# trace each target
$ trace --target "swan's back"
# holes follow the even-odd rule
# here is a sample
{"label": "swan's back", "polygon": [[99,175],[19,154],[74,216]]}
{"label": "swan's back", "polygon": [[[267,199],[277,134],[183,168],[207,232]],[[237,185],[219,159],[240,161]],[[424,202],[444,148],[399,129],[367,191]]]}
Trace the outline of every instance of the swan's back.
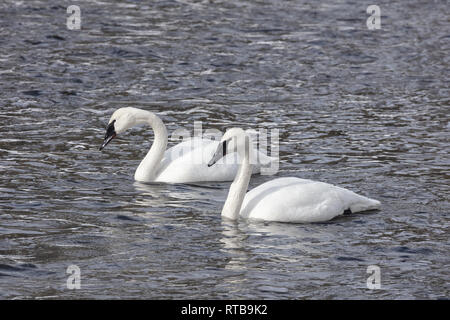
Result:
{"label": "swan's back", "polygon": [[265,183],[248,192],[245,197],[240,214],[246,218],[285,222],[315,222],[326,221],[344,213],[345,210],[349,209],[354,212],[376,209],[380,207],[380,202],[357,194],[349,190],[325,183],[305,179],[295,178],[278,178]]}

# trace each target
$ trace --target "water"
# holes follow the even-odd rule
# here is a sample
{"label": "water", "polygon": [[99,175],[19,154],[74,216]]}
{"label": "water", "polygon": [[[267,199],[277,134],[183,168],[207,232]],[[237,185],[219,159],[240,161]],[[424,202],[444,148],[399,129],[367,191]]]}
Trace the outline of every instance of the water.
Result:
{"label": "water", "polygon": [[[449,91],[449,14],[447,1],[377,2],[382,11],[381,30],[369,31],[366,26],[368,3],[351,1],[126,1],[76,1],[81,8],[82,30],[67,30],[66,23],[68,1],[5,1],[0,4],[0,97],[0,299],[50,299],[54,298],[209,299],[432,299],[449,297]],[[180,127],[193,131],[194,121],[203,121],[203,129],[232,127],[280,129],[280,169],[277,176],[297,176],[336,184],[382,201],[382,210],[369,213],[346,215],[321,224],[290,224],[222,221],[220,214],[229,183],[180,185],[140,184],[133,181],[133,173],[154,138],[149,128],[134,128],[114,141],[102,152],[98,151],[108,119],[116,108],[133,105],[159,113],[171,133]],[[77,265],[81,271],[81,290],[69,290],[66,285],[69,265]],[[381,290],[368,290],[366,283],[370,264],[380,267]],[[249,184],[251,188],[274,177],[256,175]]]}

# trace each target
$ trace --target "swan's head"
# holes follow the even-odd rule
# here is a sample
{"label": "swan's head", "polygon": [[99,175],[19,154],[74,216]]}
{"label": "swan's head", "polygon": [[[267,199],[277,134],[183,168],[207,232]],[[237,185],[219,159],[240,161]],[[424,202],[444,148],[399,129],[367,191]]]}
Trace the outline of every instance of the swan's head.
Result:
{"label": "swan's head", "polygon": [[226,131],[221,140],[216,151],[213,156],[211,160],[209,161],[208,166],[209,167],[213,165],[219,160],[224,157],[228,154],[236,152],[241,153],[248,152],[250,144],[250,138],[244,130],[240,128],[231,128]]}
{"label": "swan's head", "polygon": [[111,117],[108,123],[104,140],[99,150],[101,150],[112,140],[119,134],[125,131],[136,124],[136,116],[140,110],[140,109],[129,107],[125,107],[116,110]]}

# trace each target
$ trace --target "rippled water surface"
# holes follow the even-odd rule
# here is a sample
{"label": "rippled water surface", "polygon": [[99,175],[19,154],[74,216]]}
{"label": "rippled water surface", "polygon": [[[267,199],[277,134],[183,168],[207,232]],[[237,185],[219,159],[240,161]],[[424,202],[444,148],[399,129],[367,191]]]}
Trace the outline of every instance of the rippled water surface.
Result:
{"label": "rippled water surface", "polygon": [[[370,31],[366,26],[368,1],[136,1],[76,1],[81,9],[81,30],[66,29],[68,1],[5,0],[0,3],[0,298],[48,299],[52,298],[211,299],[380,299],[449,298],[449,90],[450,31],[448,1],[377,1],[382,13],[380,30]],[[293,176],[333,183],[382,201],[382,210],[342,216],[326,223],[314,224],[261,223],[242,220],[232,223],[221,219],[220,213],[230,183],[164,185],[135,183],[132,174],[154,138],[148,127],[134,128],[113,141],[103,152],[98,152],[107,122],[113,110],[125,106],[139,107],[159,114],[170,132],[183,127],[193,133],[194,121],[202,121],[203,129],[234,127],[280,129],[280,169],[276,176]],[[81,290],[68,290],[66,268],[75,264],[81,269]],[[368,265],[380,266],[381,290],[369,290],[366,285]],[[254,176],[250,189],[274,177]]]}

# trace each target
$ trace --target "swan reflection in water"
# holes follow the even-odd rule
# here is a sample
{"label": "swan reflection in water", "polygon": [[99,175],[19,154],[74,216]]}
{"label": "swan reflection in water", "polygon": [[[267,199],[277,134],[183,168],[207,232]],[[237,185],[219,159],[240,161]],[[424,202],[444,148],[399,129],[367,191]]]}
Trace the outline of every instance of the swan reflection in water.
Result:
{"label": "swan reflection in water", "polygon": [[[269,297],[275,293],[275,296],[297,292],[311,280],[329,279],[336,273],[335,266],[328,264],[330,246],[337,241],[339,237],[331,223],[303,224],[292,224],[246,220],[235,221],[225,219],[221,220],[221,234],[220,241],[222,254],[228,258],[223,268],[231,274],[223,278],[224,285],[232,291],[237,292],[248,292],[252,297],[259,296]],[[294,273],[297,281],[288,282]],[[248,288],[251,283],[253,288]],[[283,283],[282,287],[278,283]]]}
{"label": "swan reflection in water", "polygon": [[172,184],[150,183],[143,183],[136,181],[132,184],[140,194],[136,197],[135,204],[149,209],[148,211],[153,213],[156,212],[169,213],[171,208],[177,208],[183,211],[196,212],[201,208],[202,212],[197,213],[212,211],[216,211],[225,195],[226,189],[225,190],[226,183],[217,183],[205,185],[187,184]]}
{"label": "swan reflection in water", "polygon": [[221,225],[221,241],[223,250],[232,255],[233,258],[228,265],[240,265],[239,261],[243,261],[242,268],[247,264],[244,260],[251,260],[251,256],[259,256],[266,250],[271,258],[280,261],[299,262],[305,255],[309,256],[320,255],[324,252],[320,250],[313,243],[320,243],[323,245],[331,243],[336,236],[322,229],[319,233],[316,228],[308,228],[307,225],[297,224],[292,224],[246,220],[239,222],[228,220],[222,220]]}

